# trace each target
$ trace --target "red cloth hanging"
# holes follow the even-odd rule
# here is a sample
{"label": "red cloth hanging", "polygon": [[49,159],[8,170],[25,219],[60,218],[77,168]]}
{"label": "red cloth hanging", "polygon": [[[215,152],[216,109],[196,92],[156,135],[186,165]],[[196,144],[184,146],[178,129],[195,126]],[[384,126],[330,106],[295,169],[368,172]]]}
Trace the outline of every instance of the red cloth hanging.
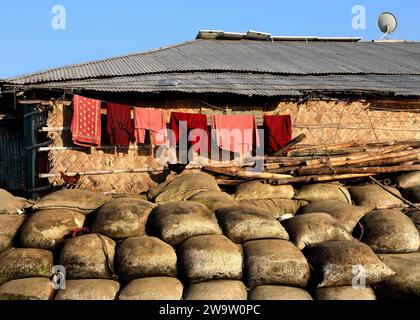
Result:
{"label": "red cloth hanging", "polygon": [[156,145],[162,145],[167,143],[167,134],[166,121],[164,113],[162,110],[146,108],[134,108],[134,117],[135,137],[137,143],[145,143],[146,130],[149,130],[154,139],[153,139]]}
{"label": "red cloth hanging", "polygon": [[114,145],[125,146],[129,145],[134,132],[134,128],[133,121],[131,115],[131,107],[126,105],[119,104],[113,103],[108,103],[107,108],[107,130],[110,139],[110,143]]}
{"label": "red cloth hanging", "polygon": [[290,115],[263,115],[264,121],[265,146],[266,154],[271,154],[277,151],[292,139],[292,124]]}
{"label": "red cloth hanging", "polygon": [[74,95],[73,100],[73,116],[71,124],[72,139],[74,144],[82,146],[93,147],[99,147],[101,144],[101,101],[84,97],[78,95]]}
{"label": "red cloth hanging", "polygon": [[212,133],[217,143],[220,148],[229,151],[239,153],[251,152],[254,145],[258,147],[260,146],[258,133],[255,116],[250,115],[246,116],[240,115],[212,115]]}
{"label": "red cloth hanging", "polygon": [[[172,144],[177,145],[181,136],[185,134],[184,130],[188,130],[190,134],[191,141],[194,151],[199,152],[208,152],[209,140],[209,133],[207,123],[207,116],[203,114],[182,113],[178,112],[172,112],[170,119],[170,127],[172,131]],[[195,130],[192,132],[190,131]]]}

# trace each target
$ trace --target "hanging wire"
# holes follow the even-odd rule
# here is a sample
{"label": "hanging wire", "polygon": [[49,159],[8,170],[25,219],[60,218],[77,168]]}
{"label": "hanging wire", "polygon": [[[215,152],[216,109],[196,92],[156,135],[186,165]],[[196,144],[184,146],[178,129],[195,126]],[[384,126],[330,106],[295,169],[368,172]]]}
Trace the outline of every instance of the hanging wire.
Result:
{"label": "hanging wire", "polygon": [[210,107],[224,112],[225,113],[227,112],[226,108],[218,107],[206,102],[202,100],[200,100],[201,103]]}

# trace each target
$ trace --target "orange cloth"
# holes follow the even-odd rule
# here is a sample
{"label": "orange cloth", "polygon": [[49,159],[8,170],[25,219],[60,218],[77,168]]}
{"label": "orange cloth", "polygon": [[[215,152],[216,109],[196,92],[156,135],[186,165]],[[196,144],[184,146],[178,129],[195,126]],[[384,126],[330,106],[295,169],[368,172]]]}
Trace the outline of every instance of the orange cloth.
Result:
{"label": "orange cloth", "polygon": [[167,134],[166,121],[165,116],[162,110],[146,108],[134,108],[134,117],[135,135],[136,143],[145,143],[146,130],[149,130],[156,145],[160,145],[167,144],[168,140]]}
{"label": "orange cloth", "polygon": [[256,121],[254,116],[230,115],[212,115],[212,134],[217,143],[220,148],[233,152],[240,153],[251,152],[254,145],[258,147],[260,146],[259,138],[257,129]]}

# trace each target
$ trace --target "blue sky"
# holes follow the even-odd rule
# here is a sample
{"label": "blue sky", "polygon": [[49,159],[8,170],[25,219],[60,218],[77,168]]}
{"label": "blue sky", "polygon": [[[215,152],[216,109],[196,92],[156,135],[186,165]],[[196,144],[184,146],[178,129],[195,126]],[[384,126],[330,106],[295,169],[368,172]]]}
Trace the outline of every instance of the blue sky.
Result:
{"label": "blue sky", "polygon": [[[3,2],[0,8],[0,78],[4,78],[49,68],[150,49],[195,38],[198,29],[219,29],[227,31],[244,32],[250,29],[269,32],[275,35],[361,36],[366,40],[378,39],[381,35],[376,26],[377,16],[384,11],[394,12],[399,21],[399,27],[393,38],[412,40],[420,40],[420,1],[416,0],[397,1],[393,0],[283,0],[222,0],[201,1],[193,0],[152,0],[148,1],[134,0],[103,1],[97,0],[16,0]],[[66,10],[66,30],[55,30],[50,26],[53,16],[51,12],[53,5],[63,5]],[[360,4],[366,8],[366,30],[356,30],[352,29],[352,7]]]}

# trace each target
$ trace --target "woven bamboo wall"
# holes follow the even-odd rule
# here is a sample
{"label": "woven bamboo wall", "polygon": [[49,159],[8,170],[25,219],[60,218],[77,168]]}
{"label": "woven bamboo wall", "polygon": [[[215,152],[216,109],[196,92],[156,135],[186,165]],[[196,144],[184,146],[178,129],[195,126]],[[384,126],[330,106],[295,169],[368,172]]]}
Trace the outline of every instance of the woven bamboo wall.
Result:
{"label": "woven bamboo wall", "polygon": [[[309,144],[339,143],[352,141],[367,142],[420,139],[420,114],[419,109],[413,109],[418,111],[401,111],[399,103],[394,101],[392,106],[386,106],[381,102],[372,101],[368,102],[324,101],[309,101],[299,106],[295,103],[281,102],[276,110],[269,113],[276,114],[291,114],[293,126],[293,136],[304,133],[308,136],[304,143]],[[390,107],[397,111],[386,111],[382,109]],[[377,108],[382,110],[374,110]]]}
{"label": "woven bamboo wall", "polygon": [[[261,124],[263,112],[270,114],[290,114],[293,122],[293,137],[304,132],[308,137],[304,144],[340,143],[355,140],[362,142],[369,142],[389,140],[397,140],[420,139],[420,102],[415,104],[413,111],[400,111],[368,110],[378,108],[400,108],[399,103],[394,101],[389,105],[373,101],[368,102],[358,101],[354,102],[340,101],[310,101],[300,104],[284,101],[269,104],[263,107],[247,105],[243,107],[235,106],[231,112],[239,111],[256,115],[258,124]],[[65,150],[49,151],[48,156],[52,168],[50,173],[87,171],[94,170],[109,170],[133,168],[156,168],[160,166],[154,158],[150,156],[150,152],[148,148],[137,150],[129,150],[123,153],[116,150],[93,150],[88,151],[72,150]],[[82,176],[79,181],[78,188],[104,192],[114,191],[124,193],[136,193],[147,191],[149,187],[169,178],[161,174],[129,173]],[[222,111],[212,109],[198,101],[180,100],[162,103],[156,102],[141,106],[148,107],[157,107],[165,109],[168,121],[171,111],[213,113]],[[49,113],[48,122],[48,127],[69,127],[72,116],[71,108],[59,104]],[[61,132],[50,132],[49,136],[53,141],[52,147],[72,146],[71,134],[68,130]],[[64,182],[60,177],[48,178],[51,184],[60,185]]]}

